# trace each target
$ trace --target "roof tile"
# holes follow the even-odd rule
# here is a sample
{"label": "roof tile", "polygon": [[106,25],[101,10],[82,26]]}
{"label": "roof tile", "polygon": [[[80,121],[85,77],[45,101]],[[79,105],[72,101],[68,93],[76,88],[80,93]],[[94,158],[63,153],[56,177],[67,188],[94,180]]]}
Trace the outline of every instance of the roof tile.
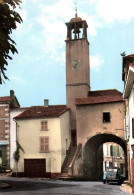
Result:
{"label": "roof tile", "polygon": [[89,91],[89,93],[87,98],[76,98],[75,104],[78,105],[98,104],[105,103],[114,102],[123,101],[122,94],[122,93],[114,89],[113,90],[109,90],[95,91]]}
{"label": "roof tile", "polygon": [[59,116],[68,110],[70,109],[65,105],[57,105],[55,106],[47,106],[49,107],[41,106],[35,106],[31,107],[22,113],[20,114],[16,117],[14,118],[17,119],[21,119],[36,118],[51,117],[55,117]]}
{"label": "roof tile", "polygon": [[10,96],[3,96],[5,97],[0,97],[0,102],[7,102],[11,101],[11,100]]}

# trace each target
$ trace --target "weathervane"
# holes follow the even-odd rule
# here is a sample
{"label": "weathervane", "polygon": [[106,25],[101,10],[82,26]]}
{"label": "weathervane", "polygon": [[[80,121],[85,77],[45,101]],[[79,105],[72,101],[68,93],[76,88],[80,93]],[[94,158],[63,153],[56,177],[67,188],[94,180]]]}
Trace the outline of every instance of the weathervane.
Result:
{"label": "weathervane", "polygon": [[77,17],[77,2],[75,0],[75,17]]}

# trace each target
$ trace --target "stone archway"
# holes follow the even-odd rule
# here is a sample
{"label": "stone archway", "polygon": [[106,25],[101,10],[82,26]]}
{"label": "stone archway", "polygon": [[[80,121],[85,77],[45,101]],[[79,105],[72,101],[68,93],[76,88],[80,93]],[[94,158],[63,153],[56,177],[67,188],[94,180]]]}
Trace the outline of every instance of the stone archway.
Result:
{"label": "stone archway", "polygon": [[[88,177],[90,179],[96,180],[100,179],[100,175],[104,173],[101,172],[100,174],[100,168],[98,171],[97,160],[97,152],[100,156],[101,157],[98,157],[103,159],[103,149],[99,147],[104,143],[109,142],[114,142],[118,144],[123,148],[125,155],[125,162],[126,160],[127,151],[126,148],[126,144],[124,140],[117,136],[113,134],[100,134],[102,133],[95,135],[89,138],[85,145],[83,149],[83,160],[85,169],[84,171],[84,175]],[[102,166],[100,163],[100,165],[102,171]],[[99,149],[100,151],[97,150]],[[99,176],[98,174],[99,172]],[[100,161],[101,163],[101,160]]]}
{"label": "stone archway", "polygon": [[[89,138],[84,146],[82,152],[83,150],[81,161],[79,159],[80,164],[79,169],[80,167],[81,176],[83,179],[94,180],[98,180],[102,179],[103,171],[103,148],[99,146],[107,142],[113,142],[118,144],[123,148],[125,156],[126,174],[127,177],[127,150],[125,141],[121,138],[115,135],[116,134],[106,133],[97,133]],[[98,158],[100,159],[98,164]],[[77,165],[78,168],[78,163],[76,163]]]}

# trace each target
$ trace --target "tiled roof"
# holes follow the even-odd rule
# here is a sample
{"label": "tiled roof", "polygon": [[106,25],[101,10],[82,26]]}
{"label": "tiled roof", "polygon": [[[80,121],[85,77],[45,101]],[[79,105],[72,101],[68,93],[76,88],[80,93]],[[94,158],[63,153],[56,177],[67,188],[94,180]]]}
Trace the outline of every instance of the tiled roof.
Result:
{"label": "tiled roof", "polygon": [[110,90],[106,90],[98,91],[90,91],[87,98],[76,98],[75,104],[78,105],[82,105],[95,104],[99,104],[113,102],[123,101],[122,94],[122,93],[114,89]]}
{"label": "tiled roof", "polygon": [[134,63],[130,63],[129,66],[132,66],[130,67],[134,68]]}
{"label": "tiled roof", "polygon": [[57,105],[55,106],[47,106],[49,107],[41,106],[35,106],[31,107],[22,113],[20,114],[16,117],[14,118],[17,119],[23,119],[36,118],[51,117],[55,117],[59,116],[68,110],[70,109],[65,105]]}
{"label": "tiled roof", "polygon": [[3,102],[10,102],[11,99],[10,96],[3,96],[5,97],[0,97],[0,103]]}
{"label": "tiled roof", "polygon": [[131,57],[129,58],[134,57],[134,54],[130,54],[132,55],[128,55],[123,58]]}

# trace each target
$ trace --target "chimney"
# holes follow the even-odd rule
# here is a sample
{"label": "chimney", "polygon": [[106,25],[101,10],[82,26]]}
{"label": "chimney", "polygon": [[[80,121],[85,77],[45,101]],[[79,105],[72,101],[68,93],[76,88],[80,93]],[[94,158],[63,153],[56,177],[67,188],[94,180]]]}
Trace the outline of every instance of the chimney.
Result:
{"label": "chimney", "polygon": [[10,90],[10,95],[12,101],[14,98],[14,90]]}
{"label": "chimney", "polygon": [[49,101],[50,100],[46,99],[44,101],[44,106],[47,107],[49,106]]}

